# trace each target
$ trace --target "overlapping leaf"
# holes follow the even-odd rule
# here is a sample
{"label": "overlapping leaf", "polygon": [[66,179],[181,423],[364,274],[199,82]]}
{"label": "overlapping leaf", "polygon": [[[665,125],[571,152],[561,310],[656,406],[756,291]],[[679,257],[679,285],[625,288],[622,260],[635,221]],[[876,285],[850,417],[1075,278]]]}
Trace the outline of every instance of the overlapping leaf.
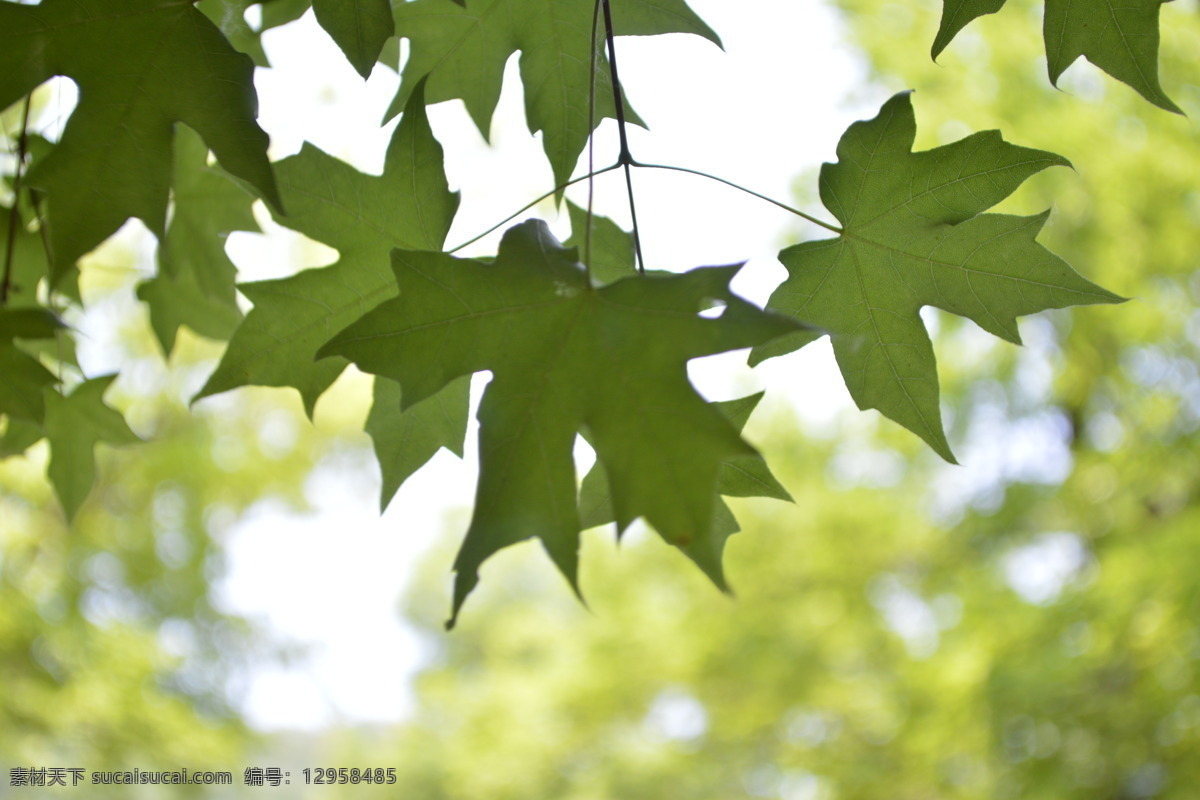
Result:
{"label": "overlapping leaf", "polygon": [[[59,381],[29,350],[32,343],[57,337],[64,326],[56,314],[38,306],[13,303],[13,307],[0,309],[0,420],[5,433],[0,434],[0,459],[18,455],[42,438],[42,426],[46,418],[46,401],[43,394]],[[17,345],[17,339],[22,339],[22,345]]]}
{"label": "overlapping leaf", "polygon": [[[8,290],[3,304],[9,308],[40,307],[39,287],[52,276],[47,252],[46,231],[39,212],[40,194],[28,190],[28,182],[21,185],[21,197],[14,198],[17,203],[15,216],[11,205],[0,205],[0,252],[7,261],[10,233],[13,238]],[[37,133],[27,131],[25,139],[25,173],[54,151],[55,145]],[[59,298],[81,303],[78,282],[78,269],[73,267],[58,275],[54,289]],[[0,175],[0,182],[4,189],[11,192],[16,182],[15,174]],[[15,153],[18,148],[16,142],[9,142],[10,152]],[[17,165],[14,160],[11,169],[15,172]]]}
{"label": "overlapping leaf", "polygon": [[[429,75],[427,99],[431,104],[460,97],[481,131],[488,137],[492,115],[499,98],[505,63],[514,52],[521,50],[520,69],[525,93],[526,115],[531,131],[544,131],[543,143],[558,185],[567,181],[591,131],[589,127],[589,86],[596,84],[596,123],[614,113],[611,79],[602,54],[593,66],[591,40],[594,0],[469,0],[458,6],[449,0],[417,0],[394,3],[396,34],[411,41],[411,52],[393,111],[398,111],[418,78]],[[718,36],[681,0],[623,0],[613,8],[613,22],[617,35],[647,35],[675,32],[694,33],[719,44]]]}
{"label": "overlapping leaf", "polygon": [[[1050,80],[1056,85],[1061,74],[1081,56],[1132,87],[1153,104],[1170,111],[1182,113],[1163,91],[1158,78],[1159,14],[1164,0],[1123,0],[1119,3],[1108,0],[1046,0],[1043,22],[1043,34]],[[935,60],[959,31],[977,17],[997,12],[1006,0],[944,0],[943,16],[931,51]]]}
{"label": "overlapping leaf", "polygon": [[102,397],[116,376],[106,376],[85,381],[67,396],[47,391],[44,431],[50,445],[51,455],[47,472],[69,520],[73,518],[91,490],[95,476],[94,448],[101,442],[113,445],[131,444],[141,441],[129,428],[121,414],[104,403]]}
{"label": "overlapping leaf", "polygon": [[[37,360],[40,353],[56,361],[75,364],[74,340],[58,321],[55,313],[41,305],[38,291],[41,281],[50,274],[41,237],[23,224],[20,214],[11,217],[11,208],[0,207],[0,257],[7,257],[9,242],[9,224],[12,224],[12,259],[9,265],[7,295],[0,311],[0,364],[0,380],[7,384],[0,386],[0,414],[7,408],[16,410],[17,417],[40,423],[43,408],[42,389],[54,382],[51,373]],[[59,285],[60,293],[78,299],[77,271],[71,270]],[[40,320],[55,320],[53,327],[29,327],[27,322]]]}
{"label": "overlapping leaf", "polygon": [[[266,31],[297,19],[310,7],[310,0],[199,0],[195,6],[212,20],[235,48],[251,57],[258,67],[267,67],[271,66],[261,44],[261,36]],[[261,11],[261,23],[253,28],[246,19],[246,12],[252,6],[258,6]]]}
{"label": "overlapping leaf", "polygon": [[[774,477],[760,454],[736,456],[722,465],[713,499],[714,503],[712,525],[707,535],[698,536],[680,548],[723,590],[728,589],[724,575],[722,556],[726,539],[741,530],[736,519],[720,495],[746,497],[756,496],[790,500],[790,496]],[[636,274],[633,238],[608,218],[593,215],[592,222],[590,273],[594,281],[602,285]],[[597,462],[581,482],[579,500],[582,529],[609,524],[615,520],[606,472]],[[748,397],[711,404],[739,429],[743,428],[763,395],[759,393]],[[588,223],[587,210],[566,201],[573,233],[565,244],[583,251]]]}
{"label": "overlapping leaf", "polygon": [[310,414],[318,397],[346,367],[345,359],[313,360],[318,348],[337,332],[397,292],[388,255],[391,248],[441,249],[457,204],[457,195],[448,190],[442,167],[442,152],[429,127],[420,91],[413,98],[389,144],[382,176],[366,175],[310,145],[276,165],[281,191],[289,212],[278,221],[338,250],[340,259],[331,266],[304,271],[290,278],[243,284],[239,288],[255,304],[232,337],[218,367],[198,396],[203,397],[246,385],[297,387]]}
{"label": "overlapping leaf", "polygon": [[[372,407],[364,428],[371,437],[382,474],[381,508],[385,508],[403,483],[443,447],[461,457],[469,414],[469,379],[465,376],[454,381],[436,394],[402,411],[401,392],[398,383],[378,375],[374,383]],[[602,284],[635,274],[632,238],[608,218],[593,215],[593,247],[592,278]],[[573,232],[567,246],[578,246],[582,241],[587,212],[567,201]]]}
{"label": "overlapping leaf", "polygon": [[242,317],[236,298],[236,268],[223,248],[228,234],[234,231],[258,231],[252,212],[253,197],[226,173],[208,162],[208,148],[196,133],[183,126],[177,126],[174,157],[173,214],[158,252],[159,275],[138,287],[138,296],[148,304],[152,326],[166,353],[171,352],[179,325],[186,325],[196,332],[211,338],[227,339]]}
{"label": "overlapping leaf", "polygon": [[[456,562],[455,613],[477,581],[479,565],[495,551],[532,536],[539,537],[562,572],[575,584],[580,520],[572,452],[576,435],[586,427],[609,481],[616,520],[621,529],[642,516],[668,541],[681,546],[711,531],[716,480],[724,461],[755,452],[724,417],[693,390],[685,374],[688,359],[759,344],[798,327],[792,321],[762,311],[732,294],[727,287],[739,266],[702,268],[681,275],[632,277],[595,289],[577,261],[577,250],[563,248],[540,221],[530,221],[507,231],[494,264],[436,253],[406,250],[392,252],[399,294],[335,337],[319,354],[348,357],[362,369],[400,382],[406,406],[418,403],[461,376],[488,369],[494,374],[480,405],[480,474],[473,519]],[[719,318],[701,317],[698,312],[712,299],[725,303]]]}
{"label": "overlapping leaf", "polygon": [[462,457],[469,414],[470,379],[465,376],[450,382],[444,389],[407,408],[403,408],[401,388],[395,381],[376,375],[373,391],[373,403],[364,428],[371,437],[382,475],[381,510],[385,508],[403,483],[443,447]]}
{"label": "overlapping leaf", "polygon": [[7,107],[54,75],[69,75],[80,87],[80,100],[56,148],[29,171],[28,184],[47,193],[53,276],[57,277],[134,215],[161,236],[164,229],[172,162],[171,153],[173,122],[181,121],[198,131],[227,170],[252,184],[272,203],[279,202],[266,151],[268,138],[255,122],[257,101],[253,85],[251,59],[233,49],[218,29],[187,0],[47,0],[35,6],[0,3],[0,107]]}
{"label": "overlapping leaf", "polygon": [[[837,145],[838,163],[823,165],[820,176],[821,200],[845,227],[839,238],[799,244],[779,254],[790,276],[773,294],[767,307],[792,315],[828,332],[847,387],[860,408],[875,408],[919,435],[946,459],[953,460],[940,419],[938,380],[932,346],[918,312],[923,305],[932,305],[969,318],[994,335],[1019,344],[1016,316],[1070,305],[1119,302],[1120,298],[1082,278],[1070,266],[1035,241],[1047,214],[1025,217],[981,213],[1007,196],[1030,176],[1050,166],[1068,164],[1061,156],[1008,144],[997,131],[980,132],[954,143],[918,154],[911,151],[917,127],[908,93],[891,97],[874,120],[853,123]],[[752,362],[794,350],[820,334],[799,333],[754,350]]]}
{"label": "overlapping leaf", "polygon": [[246,19],[246,11],[255,4],[255,0],[199,0],[195,4],[196,8],[207,16],[222,32],[233,47],[251,57],[257,67],[270,67],[269,61],[261,44],[261,31],[254,30]]}
{"label": "overlapping leaf", "polygon": [[[728,589],[725,579],[722,558],[726,540],[741,529],[736,519],[721,495],[743,497],[757,496],[791,501],[791,496],[776,479],[761,456],[741,454],[721,465],[713,500],[715,504],[711,524],[707,534],[700,535],[679,546],[719,588]],[[606,471],[596,462],[581,483],[579,501],[582,527],[586,529],[610,523],[615,520]],[[711,404],[740,431],[763,396],[761,392],[747,397]]]}
{"label": "overlapping leaf", "polygon": [[44,421],[45,411],[44,390],[56,383],[55,377],[33,356],[16,345],[16,339],[34,340],[54,337],[63,324],[48,310],[33,306],[11,308],[0,308],[0,413],[8,417],[10,429],[14,423],[36,429]]}
{"label": "overlapping leaf", "polygon": [[[591,220],[591,259],[589,266],[592,279],[602,285],[635,274],[635,254],[632,236],[610,219],[593,214]],[[568,200],[566,204],[573,232],[565,245],[578,248],[584,254],[588,237],[587,233],[588,217],[587,211]]]}
{"label": "overlapping leaf", "polygon": [[312,8],[318,22],[334,40],[355,69],[365,78],[369,77],[384,45],[394,29],[390,0],[313,0]]}

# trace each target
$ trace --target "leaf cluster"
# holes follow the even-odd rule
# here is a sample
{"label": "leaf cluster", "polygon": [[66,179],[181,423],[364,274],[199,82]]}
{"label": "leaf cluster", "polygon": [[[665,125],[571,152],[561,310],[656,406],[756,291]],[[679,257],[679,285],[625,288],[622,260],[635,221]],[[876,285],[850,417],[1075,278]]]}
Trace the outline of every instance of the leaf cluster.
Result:
{"label": "leaf cluster", "polygon": [[[937,365],[919,310],[929,304],[965,317],[1004,340],[1019,342],[1015,318],[1049,308],[1119,301],[1035,241],[1045,218],[986,213],[1035,172],[1069,163],[1062,156],[1008,143],[994,130],[931,150],[914,153],[915,115],[907,92],[888,100],[875,118],[851,125],[819,180],[821,199],[838,224],[795,210],[837,238],[794,244],[779,255],[790,276],[761,310],[728,290],[738,266],[704,267],[673,276],[644,270],[635,213],[632,235],[583,208],[570,207],[574,246],[561,245],[540,222],[509,228],[494,259],[457,259],[444,242],[458,207],[425,106],[458,98],[487,136],[507,59],[518,51],[528,127],[539,134],[556,182],[545,195],[561,201],[566,186],[623,168],[633,211],[632,168],[684,169],[639,163],[628,150],[624,128],[641,121],[624,99],[615,50],[618,37],[681,33],[721,41],[683,0],[262,0],[45,0],[37,6],[0,2],[0,104],[13,122],[0,305],[0,413],[4,418],[3,453],[18,453],[44,436],[52,449],[49,476],[69,517],[79,511],[93,482],[92,451],[96,443],[126,444],[137,438],[102,397],[113,376],[84,376],[74,361],[63,312],[78,305],[78,261],[134,216],[158,237],[157,275],[137,288],[165,353],[171,353],[180,325],[229,344],[198,398],[249,385],[294,387],[308,411],[350,363],[377,377],[368,424],[384,474],[383,503],[440,448],[463,453],[470,375],[486,370],[494,374],[480,407],[480,476],[473,519],[456,566],[455,614],[475,582],[482,561],[502,547],[535,536],[574,586],[581,528],[616,520],[620,531],[640,517],[723,586],[721,548],[736,526],[720,495],[788,496],[739,432],[757,398],[711,405],[686,380],[689,359],[749,347],[754,364],[829,334],[849,389],[860,408],[877,408],[953,460],[940,417]],[[272,164],[257,116],[253,68],[268,65],[260,34],[301,16],[310,6],[317,20],[364,78],[380,63],[398,67],[398,39],[409,49],[389,117],[401,114],[380,176],[367,175],[313,146]],[[1081,54],[1167,110],[1178,110],[1157,85],[1157,0],[1116,10],[1047,0],[1046,43],[1052,81]],[[222,244],[231,232],[257,229],[250,207],[257,198],[278,222],[338,250],[337,262],[278,280],[241,284]],[[38,85],[61,74],[79,85],[80,103],[55,141],[41,138],[32,98]],[[582,175],[576,165],[604,118],[616,119],[623,146],[617,163]],[[1001,4],[947,0],[935,56],[965,24]],[[579,435],[593,445],[598,464],[579,489],[571,452]],[[261,10],[259,23],[246,22],[251,5]]]}

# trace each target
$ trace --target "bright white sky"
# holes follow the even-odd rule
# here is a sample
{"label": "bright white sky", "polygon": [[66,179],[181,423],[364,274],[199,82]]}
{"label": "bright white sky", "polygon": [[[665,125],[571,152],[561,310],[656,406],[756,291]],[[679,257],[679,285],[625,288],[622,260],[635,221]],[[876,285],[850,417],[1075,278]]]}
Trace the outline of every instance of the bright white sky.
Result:
{"label": "bright white sky", "polygon": [[[443,453],[404,486],[382,519],[377,512],[378,475],[360,464],[330,464],[316,470],[309,487],[318,512],[302,517],[265,504],[238,526],[230,541],[231,570],[222,592],[232,609],[266,620],[275,633],[308,646],[308,655],[286,669],[264,670],[254,677],[246,712],[259,727],[319,727],[335,720],[389,722],[402,718],[411,705],[410,680],[422,657],[418,640],[397,618],[397,602],[414,564],[437,536],[460,536],[445,521],[446,511],[470,506],[476,466]],[[631,133],[631,149],[639,160],[693,167],[719,175],[789,203],[796,177],[833,158],[836,141],[850,121],[871,116],[888,94],[867,84],[864,69],[841,44],[836,17],[820,3],[789,0],[691,0],[692,7],[724,38],[725,52],[696,37],[673,36],[618,40],[618,61],[630,100],[652,129]],[[369,171],[378,172],[390,130],[377,127],[398,82],[394,73],[379,67],[365,85],[309,15],[299,22],[267,35],[265,44],[276,69],[258,72],[262,124],[271,135],[275,159],[297,151],[304,139]],[[772,257],[783,244],[815,236],[819,231],[766,203],[704,179],[652,170],[633,175],[645,252],[650,268],[678,269],[752,259],[734,289],[761,303],[785,273]],[[488,147],[457,102],[431,108],[434,132],[445,147],[449,180],[462,194],[462,208],[449,238],[452,246],[477,234],[553,186],[539,143],[526,130],[513,58]],[[794,405],[820,417],[851,406],[826,346],[816,346],[778,366],[770,361],[752,373],[742,365],[743,353],[694,370],[696,385],[713,399],[736,397],[770,384],[769,401]],[[296,236],[264,221],[271,235],[233,234],[228,247],[247,281],[289,274],[295,269]],[[623,178],[613,172],[597,181],[597,209],[628,227]],[[615,151],[615,126],[601,128],[596,165],[609,164]],[[332,251],[302,248],[309,267],[331,262]],[[498,233],[465,252],[494,254]],[[834,389],[814,398],[810,387],[825,385]],[[856,107],[845,102],[852,88],[861,96]]]}

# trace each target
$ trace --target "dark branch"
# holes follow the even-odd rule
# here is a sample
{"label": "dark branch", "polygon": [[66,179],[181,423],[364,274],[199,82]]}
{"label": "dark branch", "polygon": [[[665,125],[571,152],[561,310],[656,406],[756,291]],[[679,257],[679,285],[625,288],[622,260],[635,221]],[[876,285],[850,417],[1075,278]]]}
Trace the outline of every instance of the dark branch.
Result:
{"label": "dark branch", "polygon": [[628,146],[623,96],[615,54],[614,31],[611,15],[610,0],[602,0],[606,29],[606,39],[613,95],[620,140],[620,154],[617,162],[624,167],[632,224],[632,234],[637,262],[637,274],[644,274],[645,269],[641,246],[631,174],[633,159]]}

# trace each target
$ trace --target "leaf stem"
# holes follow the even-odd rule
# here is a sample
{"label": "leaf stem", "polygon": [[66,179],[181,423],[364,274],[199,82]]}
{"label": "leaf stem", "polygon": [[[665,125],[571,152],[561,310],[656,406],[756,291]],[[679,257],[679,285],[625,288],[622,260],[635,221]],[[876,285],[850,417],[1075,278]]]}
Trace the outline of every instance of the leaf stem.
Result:
{"label": "leaf stem", "polygon": [[634,162],[628,146],[622,88],[620,82],[615,52],[614,29],[611,16],[610,0],[602,0],[606,29],[606,39],[611,80],[620,145],[620,153],[617,162],[624,168],[632,225],[632,236],[635,250],[638,274],[644,274],[645,270],[640,238],[631,173],[631,166]]}
{"label": "leaf stem", "polygon": [[594,213],[594,178],[596,87],[597,37],[601,4],[601,0],[595,0],[590,41],[589,74],[588,170],[587,199],[584,239],[584,266],[590,281],[592,244],[592,225]]}
{"label": "leaf stem", "polygon": [[667,170],[690,174],[706,178],[726,185],[770,203],[803,219],[837,234],[843,234],[842,229],[783,203],[768,196],[752,190],[726,179],[698,170],[671,165],[643,163],[635,160],[631,165],[641,168]]}
{"label": "leaf stem", "polygon": [[8,228],[3,274],[0,280],[0,306],[6,306],[10,289],[17,228],[20,222],[19,209],[19,196],[28,141],[28,124],[31,106],[32,93],[26,95],[23,110],[17,148],[17,160],[12,187],[13,195],[13,203],[9,213]]}
{"label": "leaf stem", "polygon": [[543,194],[481,233],[451,249],[445,251],[446,254],[452,254],[478,241],[545,200],[573,185],[619,168],[622,164],[618,161],[613,164],[599,170],[591,171],[584,175],[572,179]]}

